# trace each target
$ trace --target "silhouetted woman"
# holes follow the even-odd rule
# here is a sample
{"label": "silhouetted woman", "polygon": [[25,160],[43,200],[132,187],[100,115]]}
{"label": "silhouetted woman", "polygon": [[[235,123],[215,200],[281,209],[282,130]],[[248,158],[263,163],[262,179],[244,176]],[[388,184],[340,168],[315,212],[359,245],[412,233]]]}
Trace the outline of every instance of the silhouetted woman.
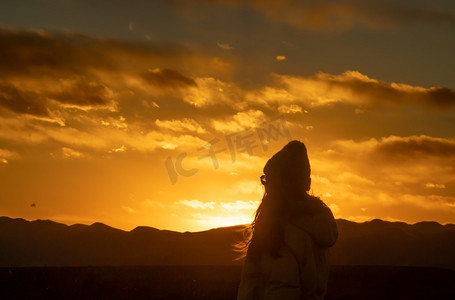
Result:
{"label": "silhouetted woman", "polygon": [[269,300],[310,299],[323,299],[325,295],[329,271],[329,248],[335,244],[338,234],[336,224],[331,211],[319,198],[309,195],[311,181],[310,176],[310,166],[305,145],[298,141],[291,141],[281,150],[268,160],[263,170],[265,175],[261,176],[261,181],[265,188],[263,199],[256,212],[255,218],[251,226],[252,235],[246,242],[247,252],[243,267],[241,281],[238,292],[238,300],[265,299]]}

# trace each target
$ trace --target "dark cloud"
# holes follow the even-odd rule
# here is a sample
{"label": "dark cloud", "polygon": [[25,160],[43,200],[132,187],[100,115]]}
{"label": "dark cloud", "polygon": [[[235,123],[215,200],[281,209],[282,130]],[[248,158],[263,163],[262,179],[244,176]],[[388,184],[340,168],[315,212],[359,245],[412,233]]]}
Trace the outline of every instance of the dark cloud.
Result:
{"label": "dark cloud", "polygon": [[111,71],[133,67],[142,66],[147,62],[152,63],[157,59],[164,60],[177,59],[189,51],[180,45],[172,44],[153,45],[147,44],[129,43],[111,39],[90,37],[78,34],[57,34],[53,35],[40,31],[12,30],[0,29],[0,56],[2,60],[0,67],[0,74],[10,75],[21,75],[34,74],[46,71],[52,73],[62,74],[86,72],[90,69],[105,70]]}
{"label": "dark cloud", "polygon": [[[421,21],[433,23],[442,23],[455,24],[455,14],[446,10],[441,3],[439,5],[433,2],[425,1],[404,3],[395,1],[378,1],[356,0],[332,1],[308,0],[286,0],[282,1],[268,0],[249,0],[245,1],[237,0],[193,0],[189,3],[220,3],[230,5],[241,5],[250,7],[260,12],[270,20],[277,22],[282,22],[299,29],[322,30],[331,30],[336,31],[349,29],[356,26],[359,26],[378,29],[383,28],[387,28],[411,22],[417,22]],[[171,2],[175,5],[188,5],[188,1],[179,1],[175,0]]]}
{"label": "dark cloud", "polygon": [[363,78],[350,77],[343,81],[337,80],[328,80],[329,85],[340,86],[351,91],[359,97],[369,101],[371,103],[364,103],[367,104],[383,103],[396,104],[401,104],[405,103],[410,104],[415,104],[442,109],[447,108],[455,104],[455,91],[449,89],[444,87],[433,87],[428,89],[399,84],[391,84],[374,80],[366,80]]}
{"label": "dark cloud", "polygon": [[[55,34],[39,31],[8,29],[0,29],[0,55],[1,59],[0,68],[0,106],[18,114],[27,114],[43,117],[49,117],[59,104],[70,105],[87,108],[95,108],[112,107],[116,99],[116,91],[111,90],[108,86],[115,86],[117,91],[126,86],[122,76],[137,76],[137,71],[152,66],[157,62],[161,64],[180,64],[187,56],[191,54],[189,50],[176,44],[142,44],[103,38],[97,38],[76,34],[63,33]],[[160,86],[190,86],[196,84],[194,80],[172,69],[156,69],[140,76],[150,84]]]}
{"label": "dark cloud", "polygon": [[444,87],[434,87],[432,88],[431,88],[426,91],[426,95],[422,95],[421,100],[425,103],[430,103],[433,105],[443,108],[451,106],[455,104],[455,91],[452,90]]}
{"label": "dark cloud", "polygon": [[194,79],[190,78],[175,70],[169,69],[165,69],[157,68],[141,74],[141,77],[148,83],[155,86],[162,87],[166,87],[179,86],[183,87],[190,86],[195,86],[197,85]]}
{"label": "dark cloud", "polygon": [[396,137],[392,137],[385,139],[376,147],[375,151],[387,157],[393,157],[413,159],[418,158],[423,159],[431,157],[436,157],[450,159],[455,158],[455,139],[450,139],[438,138],[426,136],[413,136],[409,137],[401,138]]}
{"label": "dark cloud", "polygon": [[72,104],[78,106],[104,106],[108,105],[112,103],[112,91],[104,85],[99,83],[93,82],[88,82],[80,80],[75,83],[69,87],[58,93],[51,94],[50,97],[55,100],[61,103],[68,104]]}
{"label": "dark cloud", "polygon": [[54,106],[49,100],[53,100],[61,104],[67,104],[82,107],[96,108],[101,107],[112,106],[114,102],[112,91],[104,85],[99,83],[80,80],[65,86],[59,87],[60,92],[55,92],[44,90],[38,92],[22,89],[8,83],[0,83],[0,106],[18,114],[25,114],[40,117],[51,117]]}
{"label": "dark cloud", "polygon": [[97,67],[112,68],[113,66],[102,53],[97,53],[97,51],[83,52],[83,48],[88,48],[92,47],[93,41],[83,36],[74,36],[73,40],[65,36],[55,37],[43,32],[39,32],[19,30],[6,30],[4,29],[0,31],[0,57],[2,57],[2,63],[0,66],[0,72],[10,75],[22,74],[28,74],[33,71],[41,71],[45,70],[54,71],[76,71],[79,67],[87,65],[93,65]]}
{"label": "dark cloud", "polygon": [[0,83],[0,106],[1,106],[13,112],[21,114],[26,114],[44,117],[49,117],[49,111],[44,103],[45,103],[45,99],[41,96],[35,93],[28,92],[24,92],[15,87],[15,86],[3,83]]}

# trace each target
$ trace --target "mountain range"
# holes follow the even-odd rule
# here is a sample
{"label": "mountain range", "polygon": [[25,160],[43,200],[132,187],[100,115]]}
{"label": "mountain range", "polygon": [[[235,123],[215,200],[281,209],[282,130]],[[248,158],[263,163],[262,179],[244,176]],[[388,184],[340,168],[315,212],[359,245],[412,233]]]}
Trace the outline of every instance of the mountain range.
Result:
{"label": "mountain range", "polygon": [[[199,232],[187,232],[183,233],[141,226],[129,231],[120,230],[101,223],[67,225],[47,220],[28,221],[18,218],[0,217],[0,267],[51,266],[141,266],[166,265],[170,266],[189,265],[197,266],[210,265],[240,265],[239,253],[233,250],[233,245],[242,239],[244,226],[223,227]],[[333,265],[373,265],[441,267],[455,270],[455,225],[451,224],[444,225],[434,222],[423,222],[412,224],[374,220],[362,223],[357,223],[338,218],[339,239],[331,251]]]}

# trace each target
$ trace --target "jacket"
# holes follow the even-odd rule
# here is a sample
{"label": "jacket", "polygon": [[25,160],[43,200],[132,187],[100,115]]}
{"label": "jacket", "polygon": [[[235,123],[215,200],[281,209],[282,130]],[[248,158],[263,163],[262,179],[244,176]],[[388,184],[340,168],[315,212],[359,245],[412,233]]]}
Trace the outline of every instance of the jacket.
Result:
{"label": "jacket", "polygon": [[244,261],[237,299],[242,300],[292,300],[323,299],[325,295],[329,273],[329,248],[335,244],[338,234],[336,223],[331,210],[324,205],[322,212],[312,215],[304,215],[300,217],[290,219],[284,226],[284,243],[280,257],[275,258],[264,252],[258,260],[254,260],[247,256]]}

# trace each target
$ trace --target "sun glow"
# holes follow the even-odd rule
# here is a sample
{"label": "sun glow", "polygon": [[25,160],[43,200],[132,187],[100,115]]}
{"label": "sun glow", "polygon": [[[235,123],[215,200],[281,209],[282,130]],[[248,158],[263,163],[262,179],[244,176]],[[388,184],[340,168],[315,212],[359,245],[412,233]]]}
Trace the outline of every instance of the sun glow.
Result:
{"label": "sun glow", "polygon": [[251,214],[245,214],[227,215],[223,216],[217,215],[194,215],[196,218],[196,223],[203,226],[203,228],[214,228],[249,224],[253,221],[253,213]]}

